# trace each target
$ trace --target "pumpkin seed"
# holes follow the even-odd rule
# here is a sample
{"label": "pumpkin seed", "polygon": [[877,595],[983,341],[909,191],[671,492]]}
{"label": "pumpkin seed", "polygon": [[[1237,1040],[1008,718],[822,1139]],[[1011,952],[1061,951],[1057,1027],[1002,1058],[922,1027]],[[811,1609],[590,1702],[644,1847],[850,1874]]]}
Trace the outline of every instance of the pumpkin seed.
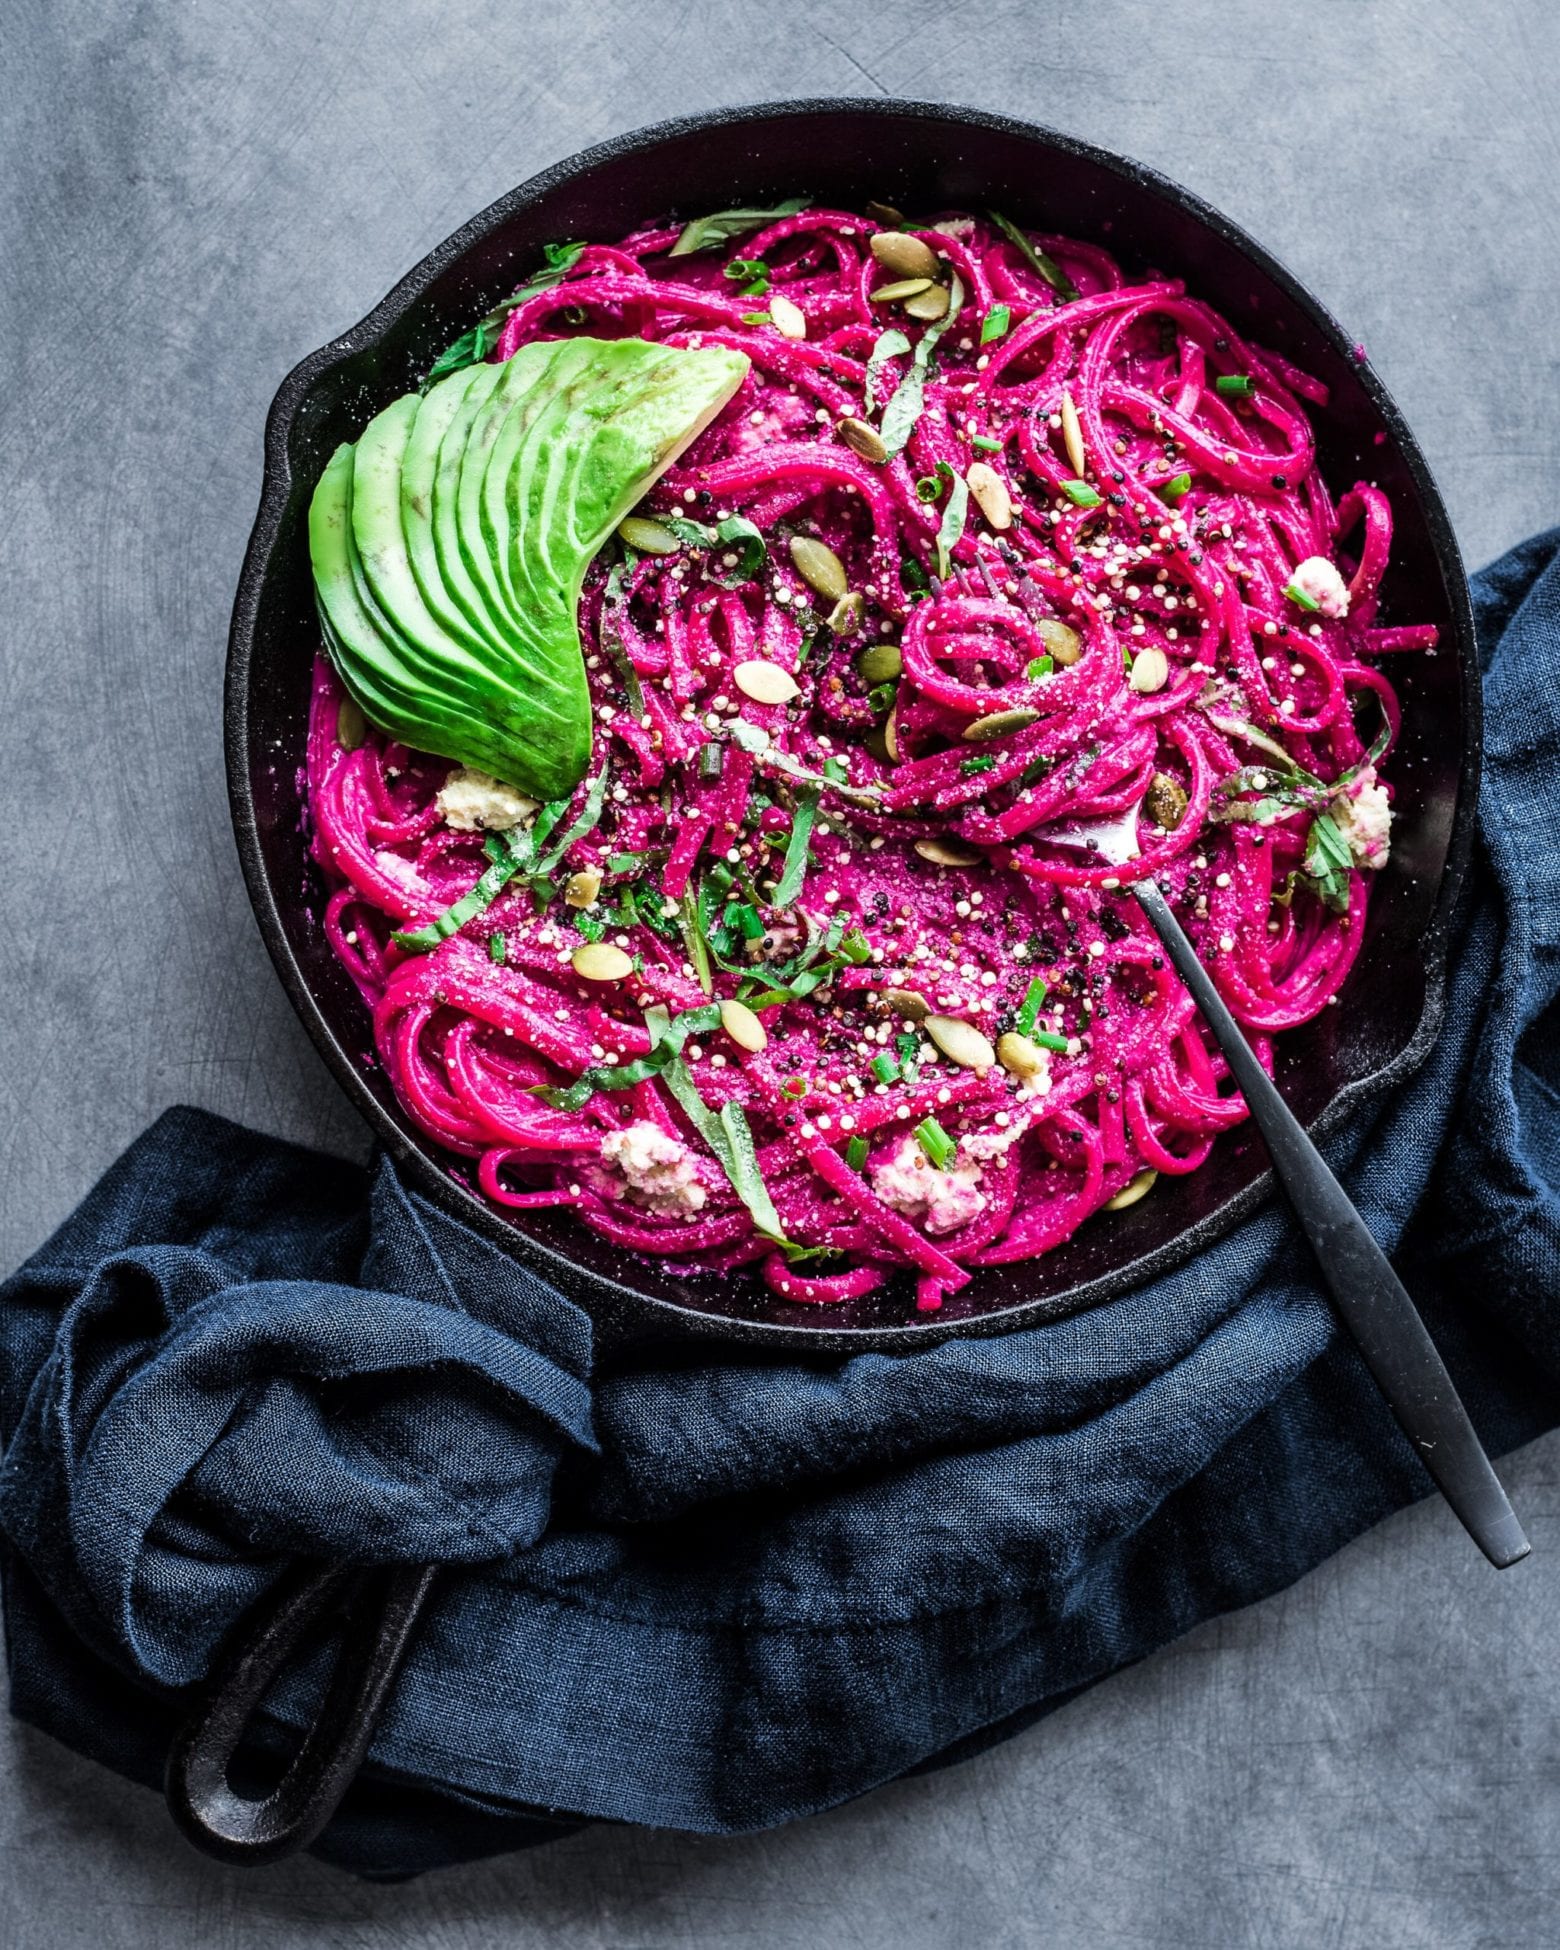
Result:
{"label": "pumpkin seed", "polygon": [[807,317],[796,304],[782,294],[772,293],[767,301],[771,321],[780,335],[792,340],[804,340],[807,335]]}
{"label": "pumpkin seed", "polygon": [[1164,651],[1152,646],[1141,651],[1135,656],[1129,676],[1130,687],[1140,694],[1151,694],[1163,689],[1168,680],[1169,672],[1168,660]]}
{"label": "pumpkin seed", "polygon": [[900,751],[898,739],[898,708],[897,697],[883,728],[883,741],[889,763],[897,764],[900,759]]}
{"label": "pumpkin seed", "polygon": [[767,1033],[758,1016],[742,1002],[727,998],[720,1003],[719,1010],[722,1026],[728,1035],[739,1047],[752,1053],[762,1052],[767,1046]]}
{"label": "pumpkin seed", "polygon": [[733,679],[738,688],[753,701],[767,705],[782,705],[797,697],[801,691],[794,677],[779,665],[764,659],[751,659],[736,665],[733,671]]}
{"label": "pumpkin seed", "polygon": [[960,1067],[974,1070],[989,1069],[996,1060],[996,1054],[987,1038],[972,1025],[959,1018],[930,1014],[923,1019],[922,1028],[941,1052]]}
{"label": "pumpkin seed", "polygon": [[854,417],[843,417],[837,423],[837,430],[844,443],[862,457],[876,464],[884,463],[888,457],[888,449],[877,431],[864,421]]}
{"label": "pumpkin seed", "polygon": [[1023,1081],[1048,1072],[1049,1054],[1025,1036],[1015,1031],[1009,1031],[999,1038],[996,1048],[997,1059],[1005,1070]]}
{"label": "pumpkin seed", "polygon": [[869,294],[873,303],[888,303],[904,301],[916,296],[932,288],[934,280],[928,277],[897,280],[876,289]]}
{"label": "pumpkin seed", "polygon": [[1151,780],[1144,799],[1144,808],[1151,820],[1163,830],[1170,831],[1178,827],[1186,812],[1188,803],[1188,794],[1172,776],[1157,772]]}
{"label": "pumpkin seed", "polygon": [[1102,1209],[1109,1211],[1119,1211],[1131,1206],[1144,1197],[1156,1181],[1159,1174],[1155,1169],[1144,1169],[1136,1174],[1122,1191],[1106,1202]]}
{"label": "pumpkin seed", "polygon": [[905,301],[903,309],[907,315],[923,322],[934,322],[940,320],[947,314],[951,301],[951,292],[949,287],[934,285],[925,291]]}
{"label": "pumpkin seed", "polygon": [[1052,619],[1040,619],[1035,625],[1037,632],[1055,663],[1066,666],[1078,662],[1082,654],[1082,642],[1078,632],[1065,624]]}
{"label": "pumpkin seed", "polygon": [[996,738],[1024,728],[1037,721],[1041,714],[1035,710],[1024,706],[988,714],[973,721],[965,727],[961,737],[966,741],[978,742]]}
{"label": "pumpkin seed", "polygon": [[920,239],[902,230],[889,230],[874,234],[870,241],[870,249],[875,260],[891,273],[901,278],[933,278],[938,274],[939,262],[931,248]]}
{"label": "pumpkin seed", "polygon": [[1075,477],[1082,478],[1086,470],[1086,453],[1076,406],[1069,391],[1064,390],[1062,397],[1061,414],[1064,443],[1069,461]]}
{"label": "pumpkin seed", "polygon": [[836,636],[853,635],[859,631],[864,613],[864,597],[858,592],[850,592],[838,601],[826,620],[826,627]]}
{"label": "pumpkin seed", "polygon": [[880,642],[864,650],[857,661],[857,669],[863,680],[870,687],[898,679],[902,672],[902,656],[900,644],[892,642]]}
{"label": "pumpkin seed", "polygon": [[584,979],[592,981],[620,981],[633,971],[633,960],[624,950],[608,942],[584,942],[572,952],[571,963],[576,973]]}
{"label": "pumpkin seed", "polygon": [[586,909],[593,905],[598,898],[603,880],[603,872],[598,868],[591,868],[573,874],[566,884],[564,898],[567,905],[577,909]]}
{"label": "pumpkin seed", "polygon": [[977,850],[943,838],[917,838],[913,843],[915,852],[924,859],[934,864],[949,867],[966,867],[980,864],[985,857]]}
{"label": "pumpkin seed", "polygon": [[350,695],[344,695],[338,707],[336,730],[338,742],[342,748],[348,751],[355,751],[365,743],[368,732],[367,720],[361,708]]}
{"label": "pumpkin seed", "polygon": [[967,484],[989,526],[994,530],[1003,531],[1012,526],[1013,514],[1011,497],[1004,479],[986,462],[978,461],[971,464],[966,473]]}
{"label": "pumpkin seed", "polygon": [[891,764],[893,760],[887,746],[886,733],[886,726],[875,726],[864,735],[863,743],[870,756],[881,764]]}
{"label": "pumpkin seed", "polygon": [[628,516],[619,524],[617,534],[626,544],[643,554],[663,556],[677,552],[681,545],[673,533],[657,521],[642,517]]}
{"label": "pumpkin seed", "polygon": [[804,582],[818,594],[833,603],[847,594],[848,583],[843,563],[833,550],[812,537],[797,535],[790,539],[789,550],[793,565]]}
{"label": "pumpkin seed", "polygon": [[882,1002],[894,1012],[912,1022],[922,1022],[930,1013],[930,1006],[922,994],[902,988],[890,988],[882,992]]}
{"label": "pumpkin seed", "polygon": [[864,213],[874,222],[890,230],[899,230],[903,228],[905,220],[903,213],[893,206],[877,200],[869,200],[864,205]]}

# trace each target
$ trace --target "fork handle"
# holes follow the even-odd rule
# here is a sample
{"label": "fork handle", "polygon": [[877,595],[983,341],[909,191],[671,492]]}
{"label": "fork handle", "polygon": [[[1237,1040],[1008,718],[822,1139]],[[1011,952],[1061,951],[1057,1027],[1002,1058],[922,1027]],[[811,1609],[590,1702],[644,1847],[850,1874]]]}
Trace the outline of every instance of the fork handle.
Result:
{"label": "fork handle", "polygon": [[1393,1414],[1443,1496],[1492,1564],[1503,1569],[1525,1557],[1531,1548],[1443,1362],[1409,1295],[1340,1184],[1262,1067],[1158,886],[1146,878],[1132,890],[1217,1041],[1269,1151],[1274,1171],[1315,1254],[1326,1288]]}

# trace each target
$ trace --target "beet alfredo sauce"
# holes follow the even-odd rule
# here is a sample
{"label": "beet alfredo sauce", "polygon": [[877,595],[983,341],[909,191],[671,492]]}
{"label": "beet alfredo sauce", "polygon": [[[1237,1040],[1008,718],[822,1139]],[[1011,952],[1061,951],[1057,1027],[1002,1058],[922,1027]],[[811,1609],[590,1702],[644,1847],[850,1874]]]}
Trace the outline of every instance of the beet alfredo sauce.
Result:
{"label": "beet alfredo sauce", "polygon": [[[1390,794],[1376,774],[1399,723],[1382,653],[1434,650],[1432,627],[1381,627],[1376,608],[1392,530],[1386,497],[1362,482],[1334,502],[1316,468],[1307,411],[1326,391],[1164,277],[1130,279],[1097,247],[957,215],[918,230],[814,208],[682,256],[675,226],[588,248],[508,315],[490,357],[565,335],[735,348],[752,362],[746,380],[591,566],[579,615],[595,722],[590,772],[530,862],[427,952],[395,942],[486,884],[494,830],[526,825],[536,808],[491,778],[405,748],[368,727],[320,657],[307,758],[314,852],[329,884],[326,934],[372,1010],[378,1057],[410,1117],[436,1143],[467,1159],[496,1207],[560,1205],[625,1249],[704,1276],[751,1264],[784,1302],[839,1302],[909,1268],[920,1309],[933,1309],[978,1267],[1043,1254],[1091,1218],[1199,1165],[1245,1107],[1130,893],[1132,877],[1156,875],[1258,1053],[1334,999],[1359,948],[1371,873],[1388,856]],[[1088,845],[1087,827],[1136,808],[1140,859],[1114,867]]]}

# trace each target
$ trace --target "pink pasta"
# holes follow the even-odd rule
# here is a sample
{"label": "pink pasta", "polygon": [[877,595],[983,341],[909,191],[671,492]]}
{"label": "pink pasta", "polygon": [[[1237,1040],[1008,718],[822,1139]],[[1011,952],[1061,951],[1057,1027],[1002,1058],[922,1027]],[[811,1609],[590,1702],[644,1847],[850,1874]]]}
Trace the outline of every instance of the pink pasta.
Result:
{"label": "pink pasta", "polygon": [[[812,208],[713,252],[671,258],[671,227],[584,250],[563,280],[513,310],[492,356],[564,333],[736,346],[752,361],[744,386],[637,510],[679,544],[664,554],[611,546],[589,572],[580,617],[596,719],[592,770],[556,831],[574,823],[605,766],[599,815],[542,879],[521,874],[431,952],[397,944],[470,890],[484,869],[483,834],[447,823],[437,797],[453,768],[376,734],[340,736],[340,682],[319,658],[307,771],[328,938],[372,1011],[378,1056],[405,1110],[501,1210],[567,1204],[583,1226],[698,1278],[750,1267],[782,1304],[837,1304],[907,1272],[927,1310],[985,1266],[1048,1252],[1128,1188],[1196,1169],[1245,1108],[1130,892],[1134,876],[1158,878],[1259,1053],[1335,999],[1359,950],[1372,870],[1386,858],[1389,790],[1375,773],[1398,730],[1384,654],[1434,652],[1435,629],[1377,615],[1392,533],[1386,496],[1361,482],[1335,500],[1317,470],[1309,415],[1326,391],[1166,278],[1130,278],[1098,248],[955,216],[916,233],[937,255],[952,314],[921,324],[884,299],[867,217]],[[770,1206],[759,1210],[687,1109],[687,1084],[712,1116],[738,1106]],[[1123,868],[1072,841],[1137,806],[1140,859]],[[582,942],[620,946],[632,972],[608,983],[575,971]],[[833,554],[851,595],[843,605],[801,575],[810,542]],[[770,704],[744,688],[750,665],[779,666],[798,695]],[[663,1034],[687,1016],[675,1074]],[[744,1003],[725,1027],[711,1005]]]}

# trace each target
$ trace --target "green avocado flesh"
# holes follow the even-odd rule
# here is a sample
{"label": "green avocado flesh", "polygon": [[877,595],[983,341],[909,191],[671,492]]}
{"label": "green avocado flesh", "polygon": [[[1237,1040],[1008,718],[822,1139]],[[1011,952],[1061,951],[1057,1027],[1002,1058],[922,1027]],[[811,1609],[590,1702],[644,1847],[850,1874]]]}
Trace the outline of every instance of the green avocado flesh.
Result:
{"label": "green avocado flesh", "polygon": [[736,351],[578,338],[523,347],[501,365],[476,364],[392,404],[371,421],[357,443],[339,446],[324,470],[308,510],[310,552],[327,653],[370,722],[410,746],[478,768],[544,802],[566,797],[588,770],[591,742],[590,704],[576,614],[588,564],[619,523],[739,388],[749,365]]}

